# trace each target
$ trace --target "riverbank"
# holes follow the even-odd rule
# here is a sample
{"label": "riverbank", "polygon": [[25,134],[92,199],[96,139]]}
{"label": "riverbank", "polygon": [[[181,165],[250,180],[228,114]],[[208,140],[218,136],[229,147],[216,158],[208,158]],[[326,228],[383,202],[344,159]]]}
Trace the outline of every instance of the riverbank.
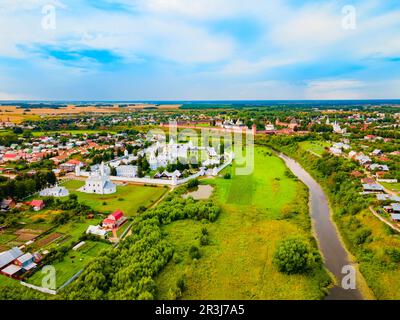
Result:
{"label": "riverbank", "polygon": [[[389,294],[383,289],[382,285],[388,281],[389,272],[381,273],[383,260],[382,257],[382,252],[390,241],[397,241],[397,239],[387,240],[383,247],[376,246],[384,233],[384,224],[376,225],[377,221],[371,221],[375,218],[367,215],[360,205],[363,199],[358,199],[359,193],[355,190],[351,181],[347,181],[335,184],[335,175],[339,176],[343,179],[348,176],[347,170],[352,170],[347,167],[333,170],[333,176],[329,177],[324,177],[316,168],[333,166],[332,161],[338,159],[334,157],[330,160],[315,157],[307,152],[302,151],[298,146],[297,142],[288,138],[284,141],[271,139],[267,141],[258,141],[262,145],[266,145],[274,149],[278,152],[283,152],[290,157],[300,163],[303,168],[319,183],[328,198],[329,206],[331,212],[330,217],[337,229],[337,234],[339,239],[346,251],[350,262],[356,267],[357,275],[357,285],[364,299],[370,300],[377,299],[392,299],[397,295]],[[380,261],[373,263],[375,257],[367,254],[374,248],[379,248],[380,252]],[[385,282],[382,283],[375,280],[378,276]],[[341,188],[335,192],[331,189],[336,186]],[[397,276],[392,278],[397,283]],[[368,233],[371,226],[372,230],[371,234]],[[390,286],[396,288],[396,284]],[[389,288],[386,284],[384,288]],[[374,275],[371,270],[375,271]],[[358,241],[358,245],[354,243]]]}
{"label": "riverbank", "polygon": [[[354,260],[346,249],[343,243],[339,233],[333,221],[331,210],[328,199],[323,189],[307,171],[297,162],[293,159],[281,153],[279,156],[283,159],[290,170],[302,181],[306,184],[309,189],[310,195],[310,212],[313,222],[313,230],[316,238],[326,266],[336,279],[335,286],[330,290],[326,299],[331,300],[356,300],[369,299],[373,298]],[[345,275],[342,271],[343,267],[349,265],[353,266],[357,271],[357,286],[355,290],[344,290],[341,286],[341,281]]]}

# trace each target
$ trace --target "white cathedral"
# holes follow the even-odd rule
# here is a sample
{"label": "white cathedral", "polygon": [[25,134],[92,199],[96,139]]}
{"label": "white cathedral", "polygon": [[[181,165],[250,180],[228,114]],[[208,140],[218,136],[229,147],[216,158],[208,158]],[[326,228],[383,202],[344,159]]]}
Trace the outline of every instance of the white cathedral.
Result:
{"label": "white cathedral", "polygon": [[78,190],[85,193],[104,194],[111,194],[116,192],[116,185],[110,180],[109,175],[105,172],[105,168],[104,163],[101,163],[99,170],[90,174],[89,178],[85,181],[85,185]]}

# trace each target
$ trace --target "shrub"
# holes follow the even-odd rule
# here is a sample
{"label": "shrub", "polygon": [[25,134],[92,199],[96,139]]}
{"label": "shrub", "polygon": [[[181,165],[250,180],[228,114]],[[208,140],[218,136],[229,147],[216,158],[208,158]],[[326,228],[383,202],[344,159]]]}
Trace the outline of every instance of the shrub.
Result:
{"label": "shrub", "polygon": [[391,258],[391,261],[395,263],[399,263],[400,261],[400,249],[398,248],[388,248],[385,250],[387,255]]}
{"label": "shrub", "polygon": [[189,254],[192,259],[200,259],[201,256],[199,248],[195,246],[192,246],[189,250]]}
{"label": "shrub", "polygon": [[192,188],[194,188],[198,186],[199,184],[199,183],[198,179],[192,179],[188,181],[188,183],[187,187],[191,189]]}
{"label": "shrub", "polygon": [[201,231],[202,233],[202,235],[208,235],[209,233],[207,228],[203,227]]}
{"label": "shrub", "polygon": [[200,244],[201,246],[205,246],[209,244],[209,239],[207,235],[202,235],[200,239]]}
{"label": "shrub", "polygon": [[176,285],[178,289],[182,292],[184,291],[186,287],[186,283],[184,278],[182,276],[178,278],[176,282]]}
{"label": "shrub", "polygon": [[371,236],[372,232],[371,230],[366,228],[361,228],[363,229],[359,229],[354,235],[354,242],[356,245],[360,245],[368,241],[370,236]]}
{"label": "shrub", "polygon": [[183,259],[181,255],[177,253],[174,253],[173,255],[173,259],[172,257],[174,263],[176,264],[180,264],[178,263],[182,262]]}
{"label": "shrub", "polygon": [[277,266],[279,271],[288,274],[300,274],[305,273],[310,271],[316,267],[320,267],[322,263],[322,259],[317,250],[311,248],[308,243],[300,239],[294,238],[282,241],[278,246],[274,254],[273,263]]}
{"label": "shrub", "polygon": [[231,174],[230,173],[226,173],[223,175],[223,179],[228,179],[226,180],[231,179]]}

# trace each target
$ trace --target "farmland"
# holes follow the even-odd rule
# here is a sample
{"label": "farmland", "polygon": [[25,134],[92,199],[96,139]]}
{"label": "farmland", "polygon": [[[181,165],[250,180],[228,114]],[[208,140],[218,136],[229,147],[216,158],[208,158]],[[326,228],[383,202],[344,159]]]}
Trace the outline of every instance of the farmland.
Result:
{"label": "farmland", "polygon": [[[106,249],[110,247],[110,245],[103,243],[97,242],[87,241],[84,246],[76,251],[72,250],[68,252],[66,256],[60,261],[55,262],[51,264],[55,268],[56,274],[56,288],[59,288],[61,286],[79,271],[85,267],[94,257],[98,256],[102,249]],[[39,270],[31,277],[26,282],[39,286],[41,286],[43,275]]]}
{"label": "farmland", "polygon": [[164,195],[168,190],[168,188],[133,185],[118,186],[116,194],[104,195],[88,194],[76,191],[85,184],[83,181],[71,180],[63,184],[70,192],[77,195],[79,201],[89,206],[93,209],[100,212],[110,213],[118,209],[122,210],[126,216],[131,216],[135,215],[141,206],[147,207],[151,205]]}
{"label": "farmland", "polygon": [[[207,180],[203,182],[215,186],[213,198],[222,208],[221,215],[215,223],[205,223],[188,220],[175,222],[164,227],[168,240],[175,245],[175,257],[157,279],[159,299],[169,299],[169,291],[180,276],[186,280],[186,290],[183,294],[183,299],[320,299],[323,295],[321,288],[329,282],[326,270],[320,270],[311,275],[285,275],[279,272],[272,263],[272,257],[277,243],[286,237],[299,236],[307,239],[311,238],[307,204],[307,191],[302,184],[289,176],[283,163],[267,149],[257,147],[255,157],[255,169],[252,175],[238,177],[231,168],[232,179]],[[201,231],[205,226],[208,230],[211,244],[201,247],[201,259],[191,260],[186,252],[193,245],[198,245]]]}

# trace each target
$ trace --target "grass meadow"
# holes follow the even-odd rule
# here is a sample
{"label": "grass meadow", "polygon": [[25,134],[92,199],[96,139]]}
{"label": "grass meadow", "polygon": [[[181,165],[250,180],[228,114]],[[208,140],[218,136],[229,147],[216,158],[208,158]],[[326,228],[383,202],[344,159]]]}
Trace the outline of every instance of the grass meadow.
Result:
{"label": "grass meadow", "polygon": [[306,151],[310,152],[319,156],[321,156],[325,150],[325,148],[330,146],[330,144],[329,142],[321,141],[304,141],[299,143],[300,148]]}
{"label": "grass meadow", "polygon": [[[326,282],[328,276],[325,270],[321,270],[311,275],[286,275],[279,272],[271,262],[277,243],[286,237],[299,236],[312,240],[307,202],[308,196],[305,186],[288,175],[284,163],[265,148],[257,147],[255,154],[255,168],[252,175],[244,176],[236,176],[232,167],[227,169],[232,175],[231,179],[220,178],[201,181],[215,187],[213,198],[223,210],[215,223],[205,223],[190,220],[178,221],[163,227],[168,239],[175,245],[175,256],[157,278],[158,299],[168,299],[170,289],[175,287],[177,279],[183,277],[186,282],[186,289],[183,294],[183,299],[318,299],[323,296],[321,285]],[[188,254],[189,248],[193,245],[199,246],[200,231],[205,227],[209,231],[210,245],[200,247],[201,256],[200,260],[191,260]]]}
{"label": "grass meadow", "polygon": [[94,210],[105,213],[111,213],[118,209],[122,210],[126,216],[133,216],[137,214],[138,209],[142,206],[149,207],[163,196],[168,190],[167,188],[136,185],[117,186],[117,193],[107,195],[89,194],[77,191],[80,187],[84,185],[84,181],[74,180],[69,180],[62,185],[78,196],[78,201],[90,206]]}

